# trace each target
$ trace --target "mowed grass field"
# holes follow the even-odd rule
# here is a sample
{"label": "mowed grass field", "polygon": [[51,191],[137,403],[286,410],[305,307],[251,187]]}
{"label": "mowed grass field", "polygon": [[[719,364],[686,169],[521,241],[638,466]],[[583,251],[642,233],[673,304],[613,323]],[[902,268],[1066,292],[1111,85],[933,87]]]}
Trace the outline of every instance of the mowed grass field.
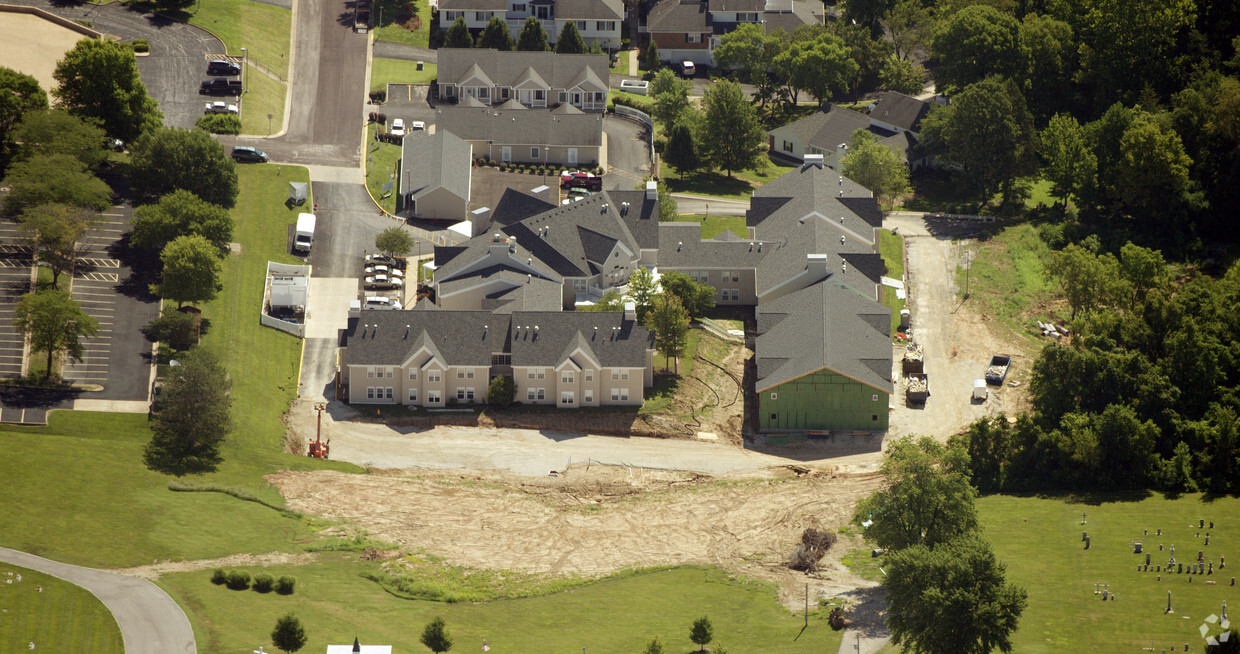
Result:
{"label": "mowed grass field", "polygon": [[[1186,642],[1194,653],[1205,650],[1198,629],[1208,615],[1220,613],[1224,599],[1233,610],[1240,607],[1240,588],[1229,583],[1240,563],[1240,498],[1223,498],[1206,501],[1196,494],[1172,500],[1155,495],[1134,500],[1110,499],[1079,501],[1030,497],[988,496],[977,501],[982,526],[999,559],[1007,565],[1008,579],[1028,589],[1029,602],[1014,639],[1014,652],[1035,654],[1069,652],[1135,652],[1154,644],[1156,652],[1175,644],[1181,652]],[[1195,562],[1198,549],[1216,565],[1214,575],[1161,574],[1153,571],[1155,565],[1166,565],[1171,545],[1175,545],[1177,562]],[[1144,564],[1145,554],[1134,554],[1133,541],[1140,541],[1151,556],[1151,572],[1137,571],[1135,566]],[[1104,602],[1094,592],[1096,583],[1105,583],[1118,599]],[[1092,541],[1088,551],[1081,541],[1081,531],[1087,531]],[[1172,594],[1173,613],[1165,616],[1168,589]],[[1227,558],[1227,569],[1219,570],[1220,555]],[[1210,532],[1210,546],[1204,546],[1204,533]],[[1198,519],[1204,519],[1208,528],[1198,529]]]}
{"label": "mowed grass field", "polygon": [[29,644],[34,642],[36,652],[90,652],[96,654],[122,654],[124,650],[120,630],[113,616],[96,596],[86,590],[52,576],[0,562],[0,652],[30,651]]}
{"label": "mowed grass field", "polygon": [[290,574],[298,578],[296,592],[290,596],[231,590],[210,584],[210,570],[164,576],[159,583],[184,606],[194,608],[196,637],[201,651],[242,652],[267,642],[277,617],[291,611],[303,620],[309,639],[303,651],[323,652],[328,644],[347,644],[357,635],[363,644],[392,644],[394,653],[426,651],[418,641],[423,626],[436,616],[443,617],[454,642],[453,651],[480,651],[484,639],[495,652],[574,652],[583,647],[592,654],[629,654],[640,651],[651,638],[658,636],[670,654],[697,650],[687,636],[693,621],[704,614],[712,620],[716,642],[736,654],[780,654],[836,652],[842,635],[827,626],[825,612],[811,613],[809,627],[802,633],[803,617],[778,606],[774,585],[738,579],[714,568],[683,568],[642,573],[586,585],[543,597],[475,603],[448,604],[399,599],[359,575],[373,563],[356,562],[356,554],[338,553],[325,556],[321,563],[298,566],[274,566],[261,570],[272,575]]}
{"label": "mowed grass field", "polygon": [[1056,281],[1046,272],[1045,264],[1049,262],[1051,251],[1034,225],[1024,223],[1010,226],[970,246],[972,252],[967,276],[963,259],[956,272],[956,282],[962,294],[967,286],[972,302],[979,302],[983,313],[995,318],[1014,335],[1029,338],[1038,333],[1035,320],[1054,321],[1067,317],[1066,304],[1060,301],[1062,295]]}

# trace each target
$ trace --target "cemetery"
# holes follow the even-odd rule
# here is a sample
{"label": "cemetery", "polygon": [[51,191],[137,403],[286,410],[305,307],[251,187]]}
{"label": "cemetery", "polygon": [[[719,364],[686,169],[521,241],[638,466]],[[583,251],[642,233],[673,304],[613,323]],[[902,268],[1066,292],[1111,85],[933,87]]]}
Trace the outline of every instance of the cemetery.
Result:
{"label": "cemetery", "polygon": [[1152,494],[1129,499],[1059,499],[1044,497],[989,496],[978,499],[979,518],[996,554],[1008,566],[1008,579],[1027,588],[1029,603],[1014,639],[1014,652],[1106,651],[1204,652],[1211,638],[1216,642],[1230,629],[1240,630],[1240,622],[1232,626],[1226,605],[1239,606],[1240,590],[1235,584],[1237,558],[1240,554],[1240,498],[1203,499],[1197,494],[1171,499]]}

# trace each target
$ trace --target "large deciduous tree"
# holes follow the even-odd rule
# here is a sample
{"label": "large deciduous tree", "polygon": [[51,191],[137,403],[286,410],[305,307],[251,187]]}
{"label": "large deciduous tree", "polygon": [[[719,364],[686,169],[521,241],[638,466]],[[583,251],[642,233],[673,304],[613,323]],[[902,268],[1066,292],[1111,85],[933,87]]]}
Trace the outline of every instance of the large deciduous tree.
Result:
{"label": "large deciduous tree", "polygon": [[587,47],[583,39],[577,29],[574,21],[566,21],[565,25],[561,30],[556,43],[554,51],[559,54],[581,54],[587,52]]}
{"label": "large deciduous tree", "polygon": [[112,191],[107,184],[87,171],[85,165],[75,157],[63,154],[50,155],[36,155],[10,165],[7,181],[10,187],[10,192],[4,201],[6,212],[16,214],[38,205],[58,203],[102,211],[111,206]]}
{"label": "large deciduous tree", "polygon": [[140,78],[133,49],[127,44],[108,40],[82,39],[58,63],[53,75],[59,84],[52,92],[59,102],[59,106],[80,117],[98,119],[108,136],[128,142],[136,139],[142,134],[158,128],[162,123],[163,117],[155,100],[149,96]]}
{"label": "large deciduous tree", "polygon": [[230,213],[224,208],[206,201],[186,190],[177,190],[162,197],[157,203],[140,207],[135,210],[130,241],[132,246],[154,253],[161,253],[167,244],[181,236],[196,235],[204,237],[223,255],[227,253],[234,229],[234,221]]}
{"label": "large deciduous tree", "polygon": [[1022,95],[1010,80],[990,77],[966,88],[953,98],[953,104],[934,108],[922,124],[923,143],[936,150],[945,150],[948,158],[962,166],[964,179],[978,194],[983,201],[988,201],[996,190],[1002,190],[1004,202],[1009,200],[1018,180],[1033,173],[1036,167],[1034,148],[1036,142],[1033,124]]}
{"label": "large deciduous tree", "polygon": [[104,147],[106,135],[93,119],[84,119],[60,109],[28,112],[12,130],[15,143],[15,156],[21,160],[38,154],[47,155],[61,154],[75,157],[91,170],[96,169],[108,156]]}
{"label": "large deciduous tree", "polygon": [[87,230],[99,223],[100,216],[91,210],[64,204],[43,204],[28,209],[20,215],[21,226],[27,234],[27,240],[38,254],[41,263],[46,263],[53,274],[53,288],[58,288],[59,274],[72,269],[78,253],[78,243]]}
{"label": "large deciduous tree", "polygon": [[649,268],[638,266],[630,276],[627,286],[627,298],[634,302],[637,320],[644,323],[646,314],[650,309],[658,292],[658,284]]}
{"label": "large deciduous tree", "polygon": [[227,373],[212,352],[201,347],[195,347],[177,356],[178,365],[170,368],[157,401],[152,427],[153,437],[144,450],[144,462],[151,470],[179,476],[213,471],[222,460],[220,446],[232,427],[230,412],[230,383]]}
{"label": "large deciduous tree", "polygon": [[1026,95],[1031,112],[1038,124],[1043,124],[1054,113],[1073,107],[1075,93],[1073,81],[1079,70],[1079,60],[1078,47],[1071,26],[1066,22],[1031,13],[1025,16],[1020,26],[1020,38],[1029,50],[1031,63],[1025,85]]}
{"label": "large deciduous tree", "polygon": [[517,51],[525,51],[542,52],[548,49],[547,42],[548,38],[546,32],[541,23],[537,18],[530,16],[525,22],[519,35],[517,46]]}
{"label": "large deciduous tree", "polygon": [[1078,25],[1081,62],[1080,79],[1089,88],[1086,97],[1095,99],[1094,111],[1100,111],[1115,101],[1132,104],[1146,85],[1159,94],[1169,92],[1175,78],[1183,73],[1176,70],[1177,59],[1175,55],[1181,39],[1186,38],[1196,19],[1196,3],[1192,0],[1093,0],[1082,4],[1080,11],[1072,14]]}
{"label": "large deciduous tree", "polygon": [[478,38],[478,47],[494,49],[502,51],[511,51],[515,49],[515,44],[505,20],[498,16],[492,16]]}
{"label": "large deciduous tree", "polygon": [[676,271],[669,271],[661,275],[659,282],[662,289],[676,296],[681,302],[691,319],[696,319],[701,317],[709,310],[715,306],[715,288],[709,285],[700,283],[682,272]]}
{"label": "large deciduous tree", "polygon": [[924,68],[912,61],[891,57],[885,64],[880,74],[880,82],[887,89],[908,95],[917,95],[925,86],[926,72]]}
{"label": "large deciduous tree", "polygon": [[763,154],[766,138],[755,109],[745,96],[738,85],[726,80],[721,80],[706,91],[702,102],[705,107],[704,136],[700,143],[707,159],[713,166],[725,170],[730,178],[733,171],[751,168]]}
{"label": "large deciduous tree", "polygon": [[0,171],[7,162],[7,150],[10,140],[10,131],[26,113],[46,109],[48,105],[48,97],[35,78],[7,67],[0,66]]}
{"label": "large deciduous tree", "polygon": [[654,117],[665,126],[670,126],[675,123],[681,114],[689,105],[688,97],[692,86],[689,81],[677,77],[670,69],[665,68],[659,70],[651,81],[649,89],[650,95],[654,100],[653,111]]}
{"label": "large deciduous tree", "polygon": [[239,186],[234,160],[226,152],[223,146],[203,130],[164,128],[144,135],[131,149],[132,155],[131,185],[140,197],[151,199],[160,197],[179,189],[189,191],[205,201],[231,209],[235,204]]}
{"label": "large deciduous tree", "polygon": [[1072,242],[1061,250],[1052,254],[1046,267],[1048,274],[1057,279],[1071,310],[1071,317],[1074,321],[1078,313],[1091,310],[1114,295],[1114,283],[1119,277],[1119,266],[1114,256],[1109,253],[1099,256]]}
{"label": "large deciduous tree", "polygon": [[668,361],[675,361],[675,368],[678,372],[678,359],[686,347],[690,316],[677,296],[666,290],[656,297],[645,317],[643,324],[656,334],[656,350],[665,357],[665,366]]}
{"label": "large deciduous tree", "polygon": [[912,61],[915,53],[925,49],[930,40],[933,23],[931,9],[927,7],[919,0],[899,0],[890,11],[885,22],[887,28],[890,33],[895,55],[902,60]]}
{"label": "large deciduous tree", "polygon": [[959,10],[935,26],[932,39],[931,52],[940,63],[934,74],[938,89],[949,91],[962,89],[992,75],[1000,75],[1014,79],[1023,79],[1029,66],[1029,51],[1020,38],[1020,24],[1014,17],[988,5],[972,5]]}
{"label": "large deciduous tree", "polygon": [[1071,116],[1064,114],[1055,114],[1041,133],[1039,147],[1043,163],[1043,176],[1052,183],[1052,195],[1062,200],[1066,206],[1070,196],[1077,195],[1094,185],[1097,168],[1097,160],[1089,145],[1089,140],[1083,127]]}
{"label": "large deciduous tree", "polygon": [[820,107],[830,100],[833,94],[846,91],[859,69],[858,63],[852,59],[850,50],[839,37],[823,33],[812,41],[794,41],[776,57],[775,65],[787,71],[790,85],[799,90],[804,91],[816,99]]}
{"label": "large deciduous tree", "polygon": [[176,237],[161,252],[162,275],[159,284],[152,287],[152,292],[166,299],[174,301],[179,305],[209,301],[222,289],[221,277],[221,262],[219,249],[200,234]]}
{"label": "large deciduous tree", "polygon": [[64,352],[69,359],[81,361],[84,349],[80,338],[96,336],[99,322],[83,310],[67,291],[56,289],[49,289],[41,292],[23,295],[16,305],[14,315],[14,326],[29,339],[31,348],[34,352],[45,352],[47,356],[47,373],[50,378],[54,368],[54,357],[57,352]]}
{"label": "large deciduous tree", "polygon": [[862,128],[854,132],[850,140],[847,156],[843,160],[841,170],[843,175],[870,190],[881,205],[892,201],[909,190],[909,172],[904,160],[891,149],[878,143],[873,134]]}
{"label": "large deciduous tree", "polygon": [[859,502],[853,519],[857,523],[870,522],[864,536],[886,550],[898,550],[918,545],[935,546],[977,529],[977,514],[974,502],[976,492],[970,483],[968,454],[958,445],[944,446],[930,437],[919,438],[905,437],[895,440],[884,455],[882,469],[888,485]]}
{"label": "large deciduous tree", "polygon": [[413,248],[415,243],[414,238],[408,231],[398,226],[394,226],[381,231],[375,238],[375,247],[387,257],[406,256]]}
{"label": "large deciduous tree", "polygon": [[904,650],[921,654],[987,654],[996,649],[1005,652],[1012,652],[1011,637],[1027,604],[1027,591],[1005,580],[1005,565],[998,561],[990,547],[979,535],[966,535],[935,547],[916,545],[890,555],[886,564],[887,575],[883,584],[887,591],[888,612],[887,621],[895,644],[903,646]]}

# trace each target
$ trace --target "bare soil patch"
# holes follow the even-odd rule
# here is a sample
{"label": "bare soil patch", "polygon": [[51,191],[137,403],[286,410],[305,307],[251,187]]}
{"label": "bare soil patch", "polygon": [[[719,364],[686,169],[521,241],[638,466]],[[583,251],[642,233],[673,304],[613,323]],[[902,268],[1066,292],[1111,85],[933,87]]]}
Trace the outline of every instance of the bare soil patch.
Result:
{"label": "bare soil patch", "polygon": [[318,556],[312,553],[292,553],[273,552],[262,554],[237,554],[219,558],[184,561],[171,561],[142,566],[112,570],[114,572],[154,580],[165,574],[217,568],[259,567],[284,564],[302,565],[313,562]]}

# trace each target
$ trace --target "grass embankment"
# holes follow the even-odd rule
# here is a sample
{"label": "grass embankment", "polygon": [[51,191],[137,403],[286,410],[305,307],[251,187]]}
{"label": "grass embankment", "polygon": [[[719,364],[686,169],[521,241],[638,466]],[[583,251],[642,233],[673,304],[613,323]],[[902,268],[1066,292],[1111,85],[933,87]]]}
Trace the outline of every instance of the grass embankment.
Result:
{"label": "grass embankment", "polygon": [[87,590],[52,576],[0,562],[0,609],[0,651],[9,652],[28,651],[30,642],[35,644],[34,652],[90,652],[98,654],[122,654],[124,650],[120,631],[116,621],[103,603]]}
{"label": "grass embankment", "polygon": [[523,652],[575,651],[583,646],[593,653],[638,652],[655,635],[674,653],[695,648],[687,637],[693,620],[705,614],[712,619],[716,642],[736,652],[800,653],[836,651],[841,635],[825,624],[825,612],[812,615],[809,629],[800,634],[803,618],[780,607],[772,584],[736,579],[717,569],[682,568],[622,576],[542,597],[480,603],[443,603],[398,599],[359,575],[375,564],[355,561],[356,556],[328,555],[323,563],[305,566],[274,566],[264,570],[271,575],[290,574],[298,577],[297,591],[291,596],[264,595],[249,591],[233,591],[209,583],[210,571],[168,575],[161,582],[183,605],[202,607],[204,618],[196,634],[200,647],[212,651],[239,651],[267,640],[277,618],[290,610],[301,618],[309,636],[305,651],[324,651],[327,644],[343,644],[357,634],[365,644],[393,644],[393,651],[418,651],[421,627],[437,615],[444,618],[452,638],[462,650],[480,647],[484,638],[494,651]]}
{"label": "grass embankment", "polygon": [[667,183],[669,189],[674,193],[685,193],[739,200],[749,199],[755,189],[777,178],[795,167],[777,163],[768,159],[765,163],[765,167],[735,171],[730,178],[725,172],[712,170],[686,174],[682,180],[678,172],[660,159],[660,178]]}
{"label": "grass embankment", "polygon": [[[390,214],[395,214],[396,197],[399,172],[398,166],[402,150],[401,146],[373,140],[378,124],[370,123],[367,129],[366,154],[366,180],[368,191],[378,204]],[[389,197],[383,198],[382,185],[390,181],[393,185]]]}
{"label": "grass embankment", "polygon": [[[167,489],[171,478],[145,469],[141,453],[150,436],[145,415],[53,411],[47,427],[0,426],[0,477],[6,481],[6,501],[0,504],[0,544],[68,562],[102,567],[138,565],[161,559],[198,559],[243,552],[296,551],[313,539],[309,524],[260,505],[217,493],[173,492]],[[217,473],[189,478],[192,483],[240,489],[274,505],[284,501],[261,476],[282,469],[326,468],[356,470],[352,465],[283,454],[284,427],[280,419],[295,395],[301,342],[294,337],[259,325],[256,314],[260,307],[267,261],[297,262],[285,252],[287,230],[301,208],[284,206],[288,181],[308,181],[306,169],[286,166],[238,166],[242,195],[233,213],[237,226],[234,238],[243,247],[224,262],[223,293],[203,308],[206,321],[203,345],[215,351],[231,374],[235,429],[221,450],[225,461]]]}
{"label": "grass embankment", "polygon": [[[247,92],[244,97],[242,115],[242,134],[268,134],[278,131],[283,121],[287,82],[289,78],[290,55],[291,11],[278,6],[245,0],[201,0],[192,11],[172,14],[213,33],[224,43],[228,55],[240,57],[245,47],[245,60],[249,65],[245,73]],[[267,116],[273,114],[269,132]]]}
{"label": "grass embankment", "polygon": [[713,238],[724,231],[730,230],[742,238],[748,238],[748,230],[744,216],[719,216],[700,214],[680,214],[675,220],[683,222],[696,222],[701,223],[701,239],[708,239]]}
{"label": "grass embankment", "polygon": [[372,62],[370,91],[386,90],[388,83],[399,84],[428,84],[437,77],[437,64],[431,63],[424,63],[424,69],[419,72],[415,61],[384,58],[374,58]]}
{"label": "grass embankment", "polygon": [[[1197,629],[1208,615],[1219,614],[1223,599],[1236,606],[1237,588],[1229,585],[1233,569],[1219,570],[1219,556],[1231,555],[1240,536],[1240,498],[1206,499],[1193,495],[1171,500],[1156,495],[1144,498],[1092,497],[1079,500],[989,495],[978,500],[980,522],[999,559],[1007,565],[1007,578],[1027,589],[1029,602],[1013,640],[1013,651],[1034,654],[1070,651],[1138,651],[1154,642],[1156,651],[1171,644],[1190,643],[1192,651],[1202,651],[1204,643]],[[1214,575],[1159,574],[1154,566],[1166,564],[1174,544],[1177,562],[1195,562],[1198,550],[1215,563]],[[1140,542],[1151,557],[1149,572],[1135,570],[1146,561],[1144,554],[1135,554],[1132,542]],[[1117,600],[1104,602],[1095,592],[1095,583],[1104,583]],[[1092,546],[1085,551],[1080,532],[1088,531]],[[1170,590],[1174,612],[1164,615]],[[1210,532],[1210,546],[1203,545],[1206,532]],[[1198,528],[1198,519],[1207,520],[1206,528]],[[1216,623],[1210,633],[1217,635],[1220,631]],[[1080,524],[1085,512],[1087,524]]]}
{"label": "grass embankment", "polygon": [[[885,276],[898,280],[902,280],[904,276],[904,238],[885,229],[879,229],[879,250],[886,267]],[[891,324],[891,332],[893,336],[899,330],[900,318],[900,311],[906,307],[906,300],[898,297],[896,289],[885,286],[880,286],[883,304],[892,309]]]}
{"label": "grass embankment", "polygon": [[1035,319],[1058,319],[1060,291],[1057,284],[1047,273],[1044,267],[1052,251],[1041,237],[1036,227],[1029,224],[1019,224],[1004,228],[970,246],[970,262],[966,273],[963,259],[956,275],[956,283],[962,294],[968,289],[970,301],[979,303],[981,314],[998,318],[1001,324],[1015,334],[1026,336],[1037,334]]}
{"label": "grass embankment", "polygon": [[617,59],[616,64],[610,67],[610,73],[622,75],[634,75],[636,72],[630,69],[630,64],[631,60],[630,55],[633,50],[622,50],[617,53]]}
{"label": "grass embankment", "polygon": [[374,31],[376,40],[393,42],[422,47],[428,47],[432,16],[429,5],[429,0],[416,0],[412,3],[414,10],[412,16],[404,12],[408,0],[379,0],[374,4],[372,21],[376,27]]}

